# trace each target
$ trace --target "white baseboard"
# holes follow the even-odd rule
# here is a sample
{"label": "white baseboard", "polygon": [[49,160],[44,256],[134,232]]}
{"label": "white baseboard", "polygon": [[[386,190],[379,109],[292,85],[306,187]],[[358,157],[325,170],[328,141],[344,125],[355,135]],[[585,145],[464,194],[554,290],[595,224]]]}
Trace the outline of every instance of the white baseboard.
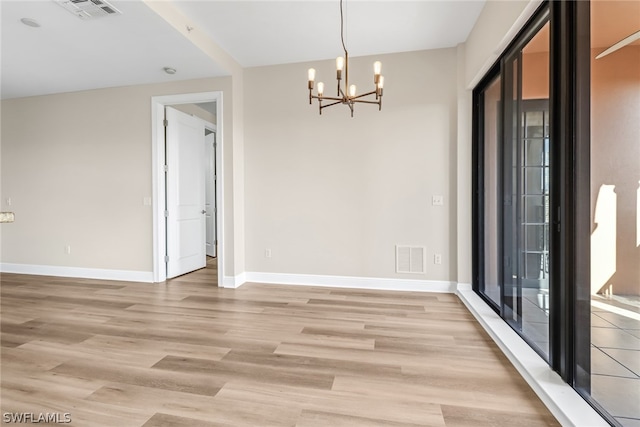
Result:
{"label": "white baseboard", "polygon": [[247,272],[244,278],[246,282],[252,282],[268,284],[277,284],[311,286],[317,286],[379,290],[415,291],[424,292],[454,293],[457,285],[453,282],[406,279],[378,278],[322,275],[292,274],[280,273]]}
{"label": "white baseboard", "polygon": [[225,276],[223,277],[222,286],[224,288],[237,288],[244,284],[246,281],[246,273],[241,273],[241,274],[234,276]]}
{"label": "white baseboard", "polygon": [[94,279],[153,283],[153,272],[149,271],[138,271],[122,270],[100,269],[56,266],[36,265],[4,263],[0,263],[0,272],[33,275],[41,275],[61,277],[66,277]]}
{"label": "white baseboard", "polygon": [[585,426],[596,427],[609,425],[572,387],[563,381],[557,373],[553,371],[546,361],[541,357],[501,318],[476,294],[471,290],[459,290],[457,294],[461,300],[495,342],[533,390],[556,418],[562,426]]}

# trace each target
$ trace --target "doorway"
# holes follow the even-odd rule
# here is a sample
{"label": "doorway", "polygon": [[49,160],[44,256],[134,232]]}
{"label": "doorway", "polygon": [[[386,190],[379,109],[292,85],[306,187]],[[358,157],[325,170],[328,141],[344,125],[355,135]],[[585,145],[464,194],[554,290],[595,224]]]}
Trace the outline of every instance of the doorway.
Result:
{"label": "doorway", "polygon": [[[152,180],[153,236],[153,274],[154,282],[164,282],[167,278],[166,262],[167,246],[167,231],[165,225],[165,205],[167,190],[167,183],[165,179],[165,169],[167,159],[164,142],[164,121],[165,107],[173,105],[214,103],[218,106],[222,106],[222,92],[205,92],[199,93],[163,96],[152,97]],[[223,212],[224,189],[223,158],[224,143],[222,136],[222,108],[216,108],[215,113],[216,120],[215,133],[216,137],[215,152],[215,168],[216,172],[215,189],[215,200],[218,212]],[[224,274],[224,264],[223,260],[224,252],[224,215],[219,214],[215,216],[215,226],[217,237],[218,248],[216,252],[218,268],[217,275],[217,284],[221,287]]]}

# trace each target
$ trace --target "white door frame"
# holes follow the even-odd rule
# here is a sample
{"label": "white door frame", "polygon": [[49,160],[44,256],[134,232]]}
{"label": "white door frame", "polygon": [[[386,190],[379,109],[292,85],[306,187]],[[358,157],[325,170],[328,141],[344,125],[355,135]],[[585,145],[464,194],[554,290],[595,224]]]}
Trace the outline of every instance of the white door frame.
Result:
{"label": "white door frame", "polygon": [[[218,198],[214,197],[214,222],[215,222],[213,226],[214,230],[214,240],[213,244],[214,246],[215,256],[217,259],[219,251],[217,247],[217,217],[220,213],[218,209],[217,203],[217,199]],[[218,134],[216,125],[205,121],[205,129],[208,130],[214,134],[214,142],[216,149],[213,153],[214,161],[217,174],[217,142]],[[217,194],[217,187],[212,190]],[[211,177],[209,176],[205,179],[209,180]],[[205,232],[208,226],[205,224]],[[216,174],[216,182],[218,178]],[[206,202],[206,195],[205,197],[205,204]],[[208,254],[205,255],[209,256]],[[209,159],[206,160],[209,161]],[[215,187],[215,181],[214,184]]]}
{"label": "white door frame", "polygon": [[215,92],[208,92],[161,96],[155,96],[151,98],[152,126],[152,202],[153,224],[153,279],[155,283],[166,281],[166,268],[164,258],[166,254],[166,233],[164,215],[166,191],[164,166],[165,162],[164,135],[164,107],[171,105],[216,102],[216,125],[217,129],[216,166],[219,178],[216,182],[216,203],[219,213],[216,220],[218,243],[218,286],[222,287],[223,283],[224,271],[223,255],[224,251],[224,196],[223,192],[224,186],[223,151],[224,144],[223,137],[223,119],[222,114],[223,94],[220,90]]}

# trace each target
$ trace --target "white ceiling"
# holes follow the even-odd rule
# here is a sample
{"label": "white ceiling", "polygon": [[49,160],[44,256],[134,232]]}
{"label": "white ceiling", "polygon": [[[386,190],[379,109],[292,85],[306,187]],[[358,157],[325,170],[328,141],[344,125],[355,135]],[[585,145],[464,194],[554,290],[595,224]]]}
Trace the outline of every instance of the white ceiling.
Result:
{"label": "white ceiling", "polygon": [[[110,2],[121,11],[121,15],[82,21],[50,0],[1,0],[1,93],[2,99],[101,88],[219,76],[228,74],[140,0],[114,0]],[[339,0],[252,1],[172,0],[173,4],[193,22],[193,26],[205,33],[245,67],[328,59],[341,54]],[[484,0],[349,0],[345,5],[346,41],[350,56],[357,56],[449,47],[465,41],[484,4]],[[34,29],[21,23],[20,18],[33,18],[42,26]],[[179,71],[174,75],[166,75],[163,70],[166,65]]]}
{"label": "white ceiling", "polygon": [[[340,8],[338,0],[313,1],[309,0],[287,1],[200,1],[176,0],[182,11],[243,66],[247,67],[308,61],[332,58],[342,55],[340,36]],[[452,47],[465,41],[485,2],[476,0],[464,1],[415,1],[379,1],[351,0],[344,3],[346,43],[350,56],[359,56],[437,48]]]}

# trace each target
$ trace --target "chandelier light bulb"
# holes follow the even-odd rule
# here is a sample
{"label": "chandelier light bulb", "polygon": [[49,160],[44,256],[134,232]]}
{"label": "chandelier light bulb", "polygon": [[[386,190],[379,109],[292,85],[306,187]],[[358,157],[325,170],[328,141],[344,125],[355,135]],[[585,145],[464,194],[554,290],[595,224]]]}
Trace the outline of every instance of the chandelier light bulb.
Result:
{"label": "chandelier light bulb", "polygon": [[383,94],[384,78],[384,76],[380,75],[381,76],[377,76],[376,89],[376,99],[379,99],[380,101],[379,109],[381,109],[381,98]]}
{"label": "chandelier light bulb", "polygon": [[311,83],[312,82],[315,80],[316,71],[314,68],[310,68],[309,70],[308,68],[308,79]]}
{"label": "chandelier light bulb", "polygon": [[318,96],[322,97],[324,89],[324,83],[322,82],[318,82],[317,86]]}
{"label": "chandelier light bulb", "polygon": [[380,61],[376,61],[375,63],[374,61],[374,74],[376,75],[380,75],[381,73],[381,63]]}
{"label": "chandelier light bulb", "polygon": [[344,57],[341,56],[336,58],[336,68],[338,71],[342,71],[344,68]]}
{"label": "chandelier light bulb", "polygon": [[356,93],[356,85],[350,85],[349,88],[349,96],[351,97],[355,97]]}

